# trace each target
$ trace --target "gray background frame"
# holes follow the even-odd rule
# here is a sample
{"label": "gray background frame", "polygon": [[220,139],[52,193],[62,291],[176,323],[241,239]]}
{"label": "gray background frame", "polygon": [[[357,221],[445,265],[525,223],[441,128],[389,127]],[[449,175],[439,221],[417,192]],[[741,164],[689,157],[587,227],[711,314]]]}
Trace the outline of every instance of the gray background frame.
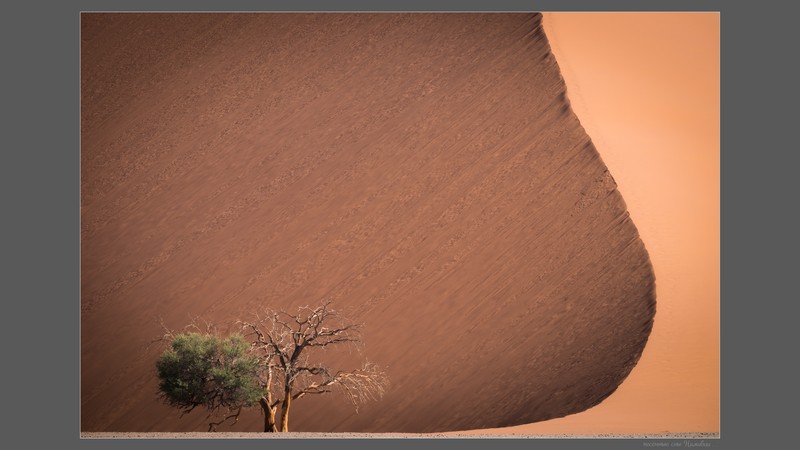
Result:
{"label": "gray background frame", "polygon": [[[9,395],[3,403],[3,442],[25,448],[59,447],[98,448],[254,448],[275,445],[290,449],[321,445],[334,448],[410,447],[419,448],[642,448],[653,442],[666,442],[675,447],[773,448],[787,446],[779,430],[790,430],[791,410],[779,411],[787,395],[780,387],[788,384],[787,351],[772,359],[767,349],[777,349],[775,343],[790,342],[790,325],[778,323],[787,314],[759,314],[772,299],[790,299],[779,280],[791,279],[791,262],[775,264],[773,272],[751,270],[754,262],[790,257],[774,228],[790,226],[776,216],[788,205],[767,192],[770,187],[791,192],[789,165],[775,163],[769,150],[781,147],[781,136],[775,128],[790,129],[791,105],[781,87],[793,82],[788,71],[778,70],[782,59],[767,56],[797,38],[790,36],[792,14],[765,7],[762,1],[755,10],[723,0],[609,1],[418,0],[414,1],[261,1],[88,1],[27,3],[5,8],[2,27],[5,135],[12,138],[5,141],[0,165],[4,205],[2,243],[5,308],[3,316],[6,356],[2,381]],[[615,439],[533,439],[329,440],[322,442],[291,440],[81,440],[79,407],[80,283],[79,15],[81,11],[164,11],[721,11],[722,135],[722,301],[721,439],[704,441]],[[748,111],[774,111],[773,122],[750,120]],[[748,153],[758,151],[757,162],[747,160]],[[769,380],[755,380],[769,368]],[[753,300],[759,304],[758,311],[746,308]],[[785,48],[783,59],[792,59],[793,52]],[[770,208],[769,200],[778,201],[779,208]]]}

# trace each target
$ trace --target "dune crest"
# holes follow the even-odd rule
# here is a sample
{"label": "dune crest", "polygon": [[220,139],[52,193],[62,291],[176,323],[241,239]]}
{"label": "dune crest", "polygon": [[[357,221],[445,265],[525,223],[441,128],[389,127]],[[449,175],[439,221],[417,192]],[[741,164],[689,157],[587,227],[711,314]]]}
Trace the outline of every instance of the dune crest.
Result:
{"label": "dune crest", "polygon": [[[354,412],[344,400],[330,396],[298,402],[292,419],[297,431],[436,432],[519,425],[581,412],[610,396],[636,364],[649,336],[655,311],[654,277],[648,256],[613,179],[568,104],[564,84],[541,27],[540,14],[83,14],[81,21],[81,431],[202,431],[206,416],[201,411],[185,417],[158,402],[153,364],[159,351],[146,344],[159,334],[157,316],[176,329],[198,314],[223,326],[244,317],[258,305],[289,309],[330,299],[364,325],[365,357],[387,369],[392,384],[386,397]],[[253,409],[234,430],[259,430],[258,411]],[[353,355],[326,354],[347,364]]]}

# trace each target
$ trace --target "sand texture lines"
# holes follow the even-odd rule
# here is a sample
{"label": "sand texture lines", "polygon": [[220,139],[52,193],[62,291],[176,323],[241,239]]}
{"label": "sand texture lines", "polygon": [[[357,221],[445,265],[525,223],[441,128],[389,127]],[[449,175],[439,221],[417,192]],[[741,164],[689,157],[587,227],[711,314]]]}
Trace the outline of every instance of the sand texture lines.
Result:
{"label": "sand texture lines", "polygon": [[[364,356],[387,369],[392,385],[383,400],[354,409],[335,395],[298,401],[292,421],[296,431],[435,432],[518,425],[585,411],[611,394],[635,365],[647,341],[655,311],[654,279],[648,256],[610,174],[569,106],[562,80],[537,14],[82,14],[81,25],[81,425],[83,431],[204,431],[205,415],[199,410],[185,417],[158,402],[154,363],[159,349],[146,345],[161,332],[156,318],[177,329],[196,315],[223,325],[244,317],[259,305],[288,309],[330,300],[364,325]],[[259,412],[249,410],[233,430],[259,430]],[[324,356],[347,363],[354,355],[329,353]]]}

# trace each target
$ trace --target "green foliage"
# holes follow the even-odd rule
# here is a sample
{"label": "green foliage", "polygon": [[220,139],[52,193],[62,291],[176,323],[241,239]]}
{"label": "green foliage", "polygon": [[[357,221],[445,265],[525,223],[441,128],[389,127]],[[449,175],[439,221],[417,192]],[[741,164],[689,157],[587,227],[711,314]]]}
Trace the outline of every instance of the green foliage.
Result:
{"label": "green foliage", "polygon": [[176,335],[169,348],[161,356],[156,363],[162,397],[171,405],[186,410],[190,410],[197,406],[204,406],[210,410],[214,410],[220,407],[230,408],[257,404],[262,394],[262,388],[259,383],[257,374],[259,367],[258,358],[249,354],[250,347],[240,334],[222,338],[212,335],[191,332]]}

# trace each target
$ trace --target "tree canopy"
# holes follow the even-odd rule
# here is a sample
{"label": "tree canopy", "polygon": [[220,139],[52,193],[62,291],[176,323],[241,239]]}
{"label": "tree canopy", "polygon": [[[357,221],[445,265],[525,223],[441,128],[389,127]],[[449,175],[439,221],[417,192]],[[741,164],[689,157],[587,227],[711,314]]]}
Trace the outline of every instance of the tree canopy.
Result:
{"label": "tree canopy", "polygon": [[250,346],[241,335],[232,335],[226,338],[222,338],[215,335],[196,332],[175,334],[169,347],[161,356],[155,364],[160,382],[159,387],[162,396],[169,405],[179,408],[185,412],[189,412],[198,406],[205,406],[211,413],[223,408],[233,409],[257,404],[262,394],[262,387],[258,379],[259,359],[251,353]]}

